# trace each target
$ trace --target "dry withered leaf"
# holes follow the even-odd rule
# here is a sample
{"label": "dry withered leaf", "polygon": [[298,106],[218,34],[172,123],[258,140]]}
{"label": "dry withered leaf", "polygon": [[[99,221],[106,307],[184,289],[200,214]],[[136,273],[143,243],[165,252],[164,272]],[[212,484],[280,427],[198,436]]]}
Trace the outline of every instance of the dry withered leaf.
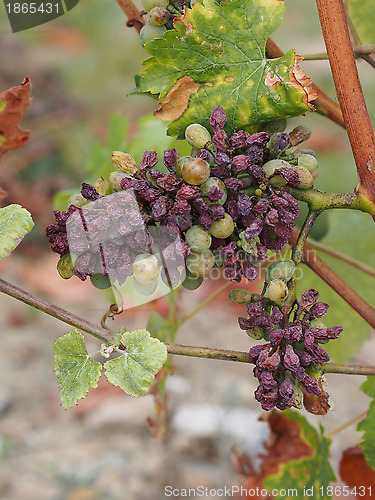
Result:
{"label": "dry withered leaf", "polygon": [[30,131],[19,128],[19,124],[31,104],[32,98],[30,97],[31,91],[31,81],[26,77],[22,84],[0,93],[0,161],[4,154],[11,150],[19,148],[28,143]]}
{"label": "dry withered leaf", "polygon": [[184,112],[188,104],[190,96],[198,91],[200,84],[193,81],[191,77],[185,76],[180,78],[168,93],[165,98],[159,101],[160,106],[158,110],[154,112],[154,116],[162,120],[174,121]]}
{"label": "dry withered leaf", "polygon": [[[263,481],[270,475],[276,475],[281,469],[283,464],[291,460],[296,460],[302,457],[308,457],[313,455],[313,450],[301,437],[301,427],[299,423],[289,419],[281,413],[273,412],[268,419],[273,438],[271,443],[266,445],[266,453],[261,456],[262,462],[260,467],[257,472],[242,456],[237,458],[241,465],[245,463],[247,467],[242,469],[246,475],[242,486],[249,491],[253,490],[264,491]],[[271,495],[260,496],[259,494],[255,497],[247,497],[267,500],[273,498]]]}
{"label": "dry withered leaf", "polygon": [[314,106],[310,102],[314,100],[318,97],[318,93],[312,86],[312,82],[311,78],[307,77],[305,72],[299,67],[299,62],[303,61],[303,57],[295,53],[295,58],[294,63],[289,72],[290,82],[287,82],[288,85],[297,89],[302,88],[305,94],[303,100],[310,109],[315,110]]}
{"label": "dry withered leaf", "polygon": [[339,472],[342,480],[352,489],[356,488],[358,496],[364,500],[372,498],[371,493],[371,488],[375,483],[375,472],[372,468],[368,466],[361,450],[358,445],[344,451],[340,464]]}

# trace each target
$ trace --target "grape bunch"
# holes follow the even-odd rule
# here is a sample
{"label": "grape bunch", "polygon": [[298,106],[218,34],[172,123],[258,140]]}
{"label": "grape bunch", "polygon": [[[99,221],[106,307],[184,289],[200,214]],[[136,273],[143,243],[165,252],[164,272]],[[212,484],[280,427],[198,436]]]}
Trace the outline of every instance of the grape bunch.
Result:
{"label": "grape bunch", "polygon": [[[223,268],[227,279],[239,282],[244,278],[251,281],[257,277],[256,263],[266,258],[268,251],[277,252],[283,249],[291,236],[298,213],[298,204],[288,190],[288,185],[308,189],[312,184],[311,172],[318,166],[314,154],[308,150],[291,149],[309,136],[308,128],[298,127],[290,133],[276,132],[272,135],[264,131],[252,133],[240,130],[228,136],[225,130],[226,116],[222,106],[217,106],[211,114],[210,123],[213,134],[200,124],[191,124],[186,129],[185,138],[192,147],[191,156],[180,156],[175,149],[165,150],[163,160],[165,172],[158,168],[158,158],[155,152],[146,150],[139,166],[128,153],[112,152],[112,163],[116,169],[109,176],[108,180],[100,178],[92,185],[84,183],[81,192],[70,197],[68,211],[55,211],[56,223],[47,227],[47,234],[53,250],[62,256],[57,267],[61,275],[68,278],[74,274],[83,280],[89,276],[96,285],[109,286],[108,276],[114,272],[120,284],[129,276],[134,275],[136,287],[146,294],[156,286],[156,276],[159,272],[165,283],[174,287],[183,279],[182,267],[186,267],[185,288],[196,289],[214,266]],[[75,238],[79,243],[72,260],[68,242],[67,221],[72,218],[77,221]],[[154,261],[155,277],[151,272],[148,284],[139,275],[139,266],[134,266],[141,256],[149,266]],[[170,234],[165,237],[166,243],[155,250],[155,229],[160,232],[162,227],[174,232],[175,238]],[[158,266],[151,257],[157,255]],[[125,194],[133,194],[132,202]],[[86,234],[90,225],[90,237]]]}
{"label": "grape bunch", "polygon": [[266,340],[267,344],[251,346],[248,359],[255,365],[253,372],[259,383],[254,396],[263,409],[268,411],[276,408],[283,410],[292,407],[302,408],[303,402],[310,412],[313,407],[308,401],[313,397],[319,402],[319,412],[325,413],[329,409],[328,394],[323,390],[320,365],[329,361],[329,356],[320,345],[339,337],[343,327],[336,326],[327,328],[321,320],[327,313],[328,305],[318,301],[318,292],[313,289],[306,290],[287,312],[282,312],[282,307],[288,294],[287,282],[294,276],[295,264],[290,259],[282,259],[273,263],[267,270],[265,291],[262,295],[251,294],[245,290],[233,290],[229,296],[233,302],[247,303],[248,318],[240,317],[238,321],[241,329],[246,331],[249,336],[258,340]]}
{"label": "grape bunch", "polygon": [[175,18],[180,16],[183,12],[183,9],[191,6],[190,0],[178,0],[174,1],[164,0],[142,0],[142,4],[145,10],[141,13],[146,21],[146,24],[142,28],[140,32],[140,38],[142,45],[144,45],[155,38],[159,38],[163,36],[164,32],[168,29],[173,29],[173,22]]}

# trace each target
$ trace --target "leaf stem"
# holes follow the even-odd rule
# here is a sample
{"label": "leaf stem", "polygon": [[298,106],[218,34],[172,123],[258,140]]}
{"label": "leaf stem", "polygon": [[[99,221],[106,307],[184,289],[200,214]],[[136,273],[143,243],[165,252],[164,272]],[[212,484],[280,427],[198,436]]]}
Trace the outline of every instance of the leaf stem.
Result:
{"label": "leaf stem", "polygon": [[327,433],[326,432],[324,437],[329,438],[338,433],[344,430],[353,424],[367,416],[367,411],[369,410],[366,410],[355,416],[343,424],[339,426],[331,431]]}
{"label": "leaf stem", "polygon": [[178,326],[182,325],[185,322],[197,313],[211,302],[219,295],[225,290],[231,286],[233,286],[233,282],[227,282],[210,295],[209,297],[202,302],[195,308],[177,321]]}
{"label": "leaf stem", "polygon": [[[354,54],[360,57],[363,55],[375,53],[375,45],[355,45],[354,47],[353,45],[353,50]],[[321,60],[325,60],[329,59],[327,52],[322,52],[320,53],[310,54],[304,55],[302,56],[305,61]]]}
{"label": "leaf stem", "polygon": [[318,242],[309,237],[307,241],[311,247],[334,257],[374,277],[375,277],[375,269],[362,263],[351,257],[347,255],[337,251]]}
{"label": "leaf stem", "polygon": [[303,254],[303,249],[311,229],[318,216],[320,215],[321,211],[310,211],[307,216],[303,225],[300,231],[292,252],[292,259],[297,267],[301,261]]}
{"label": "leaf stem", "polygon": [[359,184],[356,191],[362,194],[374,208],[372,213],[375,217],[375,139],[358,75],[342,0],[316,0],[323,34],[326,46],[337,94],[357,168],[359,179]]}

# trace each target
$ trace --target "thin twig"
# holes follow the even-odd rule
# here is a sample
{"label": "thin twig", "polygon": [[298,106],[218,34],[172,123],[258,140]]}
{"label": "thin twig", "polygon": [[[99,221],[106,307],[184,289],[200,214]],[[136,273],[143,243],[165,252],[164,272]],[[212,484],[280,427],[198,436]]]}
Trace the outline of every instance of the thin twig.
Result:
{"label": "thin twig", "polygon": [[197,313],[206,306],[225,290],[231,286],[233,286],[233,282],[227,282],[210,295],[209,297],[202,302],[195,308],[177,321],[179,326],[181,325]]}
{"label": "thin twig", "polygon": [[[92,335],[103,342],[112,344],[114,340],[113,336],[109,331],[91,323],[84,319],[67,311],[62,308],[37,297],[5,281],[0,279],[0,291],[45,313],[61,321]],[[239,362],[250,363],[247,352],[192,346],[186,346],[182,345],[165,343],[168,353],[172,354],[211,359],[228,360]],[[327,373],[341,373],[365,375],[375,375],[375,367],[370,367],[343,365],[339,365],[332,363],[326,363],[323,370]]]}
{"label": "thin twig", "polygon": [[344,119],[349,139],[356,164],[359,178],[359,185],[357,190],[375,206],[375,138],[360,83],[353,53],[345,12],[342,0],[316,0],[323,34],[338,98]]}
{"label": "thin twig", "polygon": [[375,277],[375,269],[362,263],[351,257],[335,250],[320,243],[316,241],[309,237],[307,241],[311,247],[334,257],[362,271],[371,276]]}
{"label": "thin twig", "polygon": [[[375,45],[355,45],[354,47],[353,45],[353,50],[354,54],[361,57],[367,55],[375,53]],[[328,54],[327,52],[321,52],[323,53],[319,53],[302,55],[304,61],[323,60],[327,60],[329,59]]]}
{"label": "thin twig", "polygon": [[343,424],[339,426],[331,431],[327,433],[326,432],[324,437],[329,438],[338,433],[344,430],[359,420],[363,419],[367,414],[367,410],[366,410],[355,416]]}

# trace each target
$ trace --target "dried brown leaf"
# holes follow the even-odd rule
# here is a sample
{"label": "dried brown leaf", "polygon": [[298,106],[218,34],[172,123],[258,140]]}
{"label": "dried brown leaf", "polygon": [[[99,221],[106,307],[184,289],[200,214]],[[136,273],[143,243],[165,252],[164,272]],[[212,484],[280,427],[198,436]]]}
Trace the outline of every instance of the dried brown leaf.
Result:
{"label": "dried brown leaf", "polygon": [[160,106],[158,110],[154,112],[154,116],[162,120],[174,121],[184,112],[187,107],[190,96],[198,91],[200,84],[194,82],[190,76],[184,76],[178,80],[171,90],[168,93],[165,98],[159,101]]}
{"label": "dried brown leaf", "polygon": [[311,78],[307,77],[305,72],[299,67],[299,62],[303,61],[303,57],[295,53],[295,60],[293,65],[290,69],[289,74],[290,78],[290,82],[287,82],[288,85],[297,89],[302,88],[305,94],[303,100],[307,106],[308,105],[313,111],[315,109],[313,105],[309,103],[314,100],[318,97],[318,93],[313,87]]}
{"label": "dried brown leaf", "polygon": [[32,98],[30,97],[31,91],[31,84],[29,78],[25,78],[22,84],[0,93],[0,158],[9,151],[24,146],[29,141],[29,131],[20,128],[19,124],[31,104]]}
{"label": "dried brown leaf", "polygon": [[339,469],[342,480],[351,488],[356,488],[359,496],[364,500],[372,498],[371,493],[371,488],[375,483],[375,472],[372,468],[368,466],[361,450],[357,445],[344,451],[340,464],[340,468]]}

